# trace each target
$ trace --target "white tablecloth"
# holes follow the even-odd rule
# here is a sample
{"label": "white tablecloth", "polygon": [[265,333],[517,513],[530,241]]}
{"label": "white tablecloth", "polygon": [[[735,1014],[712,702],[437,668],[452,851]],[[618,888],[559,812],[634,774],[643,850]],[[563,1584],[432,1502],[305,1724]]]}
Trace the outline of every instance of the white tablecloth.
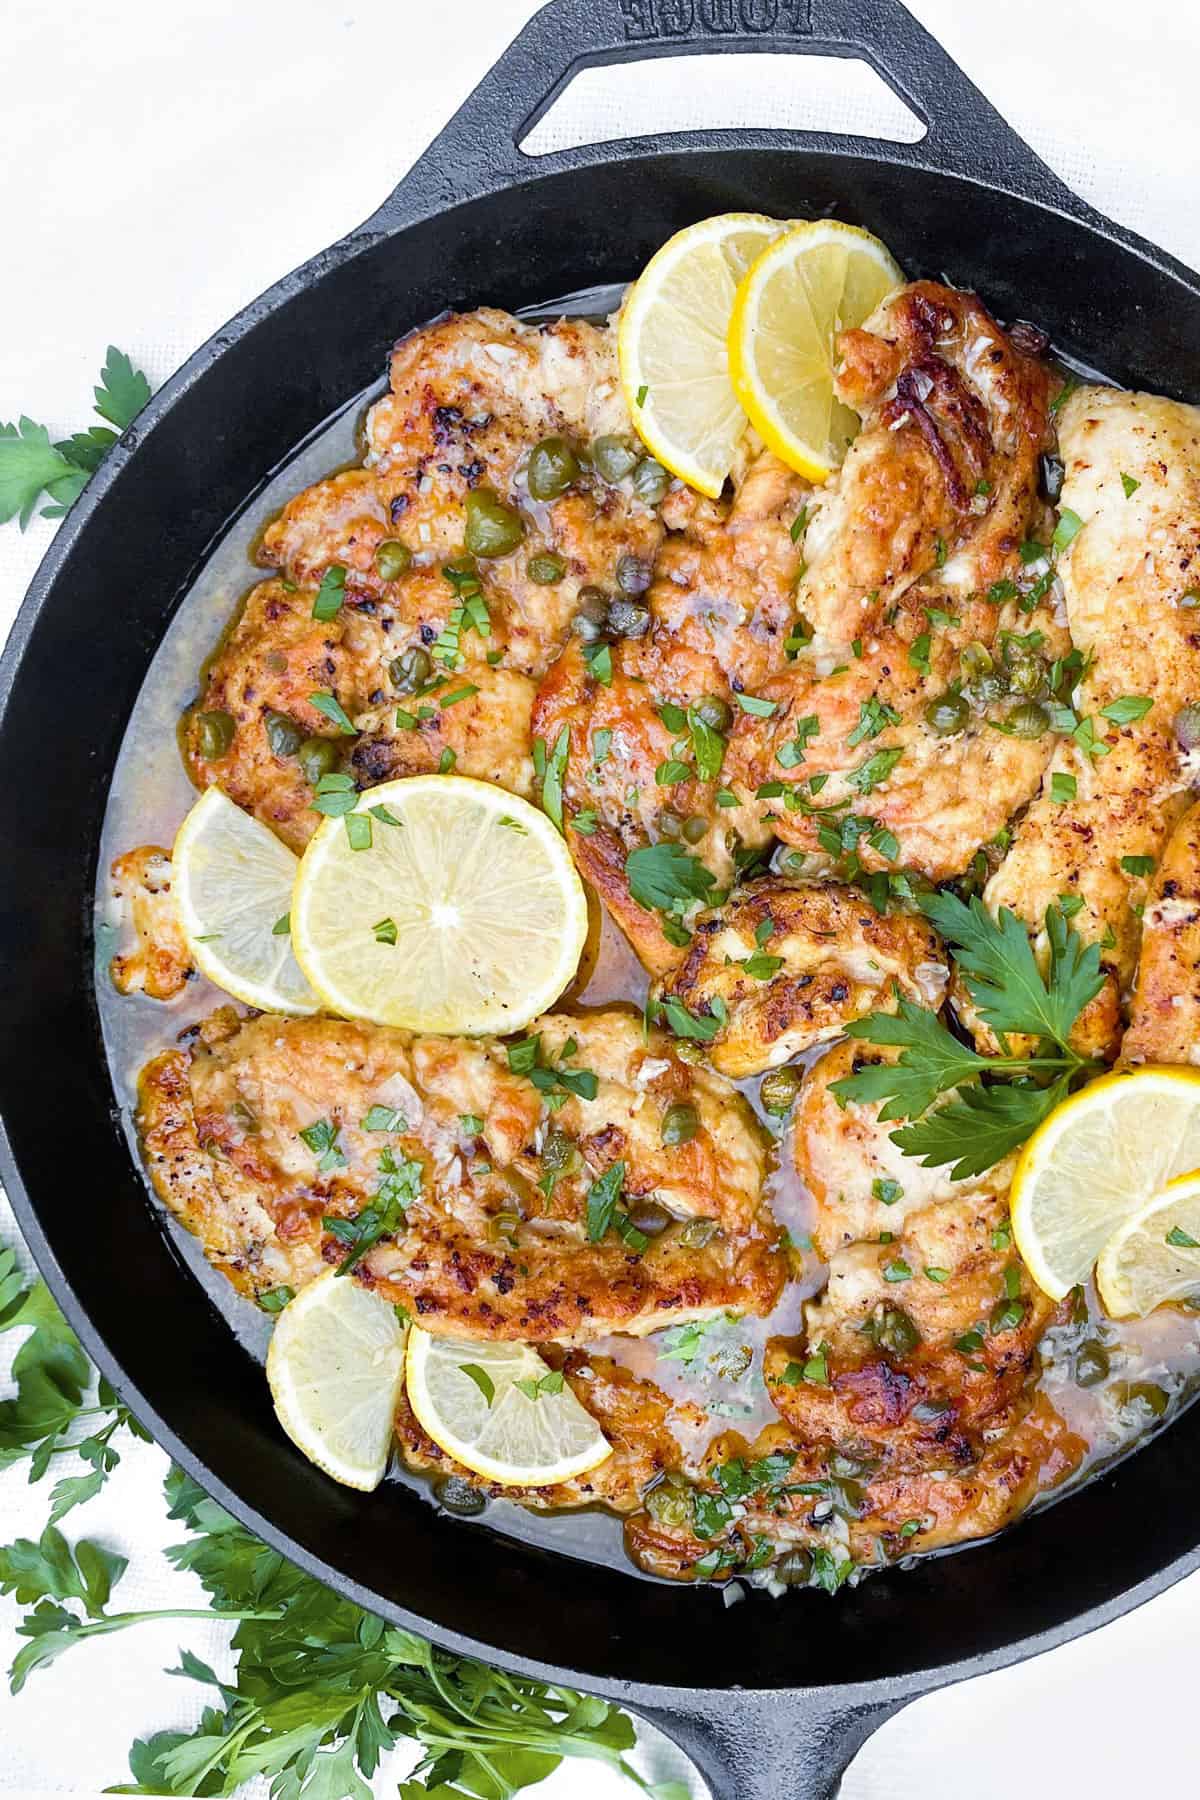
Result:
{"label": "white tablecloth", "polygon": [[[83,425],[105,345],[116,341],[158,382],[253,294],[366,216],[534,9],[533,0],[460,0],[440,7],[406,0],[62,0],[53,9],[18,0],[5,11],[0,122],[0,221],[6,246],[0,290],[0,420],[28,411],[60,435]],[[849,1800],[1009,1800],[1011,1794],[1162,1792],[1195,1784],[1194,1707],[1200,1668],[1200,1577],[1105,1630],[1043,1658],[920,1701],[887,1725],[860,1754],[845,1783]],[[1098,206],[1200,267],[1200,116],[1195,105],[1200,9],[1162,0],[1053,0],[917,0],[913,8],[1011,121],[1072,186]],[[123,1777],[125,1749],[134,1735],[197,1717],[199,1692],[161,1673],[182,1642],[218,1663],[227,1628],[201,1622],[158,1625],[78,1649],[0,1706],[0,1794],[87,1793]],[[739,58],[736,64],[590,73],[538,130],[539,147],[669,124],[800,123],[904,132],[904,111],[859,67]],[[165,1457],[151,1446],[132,1445],[104,1497],[66,1520],[69,1535],[96,1535],[131,1556],[122,1605],[196,1604],[196,1584],[169,1571],[158,1551],[181,1535],[159,1503]],[[52,529],[38,522],[22,538],[13,526],[0,530],[0,630],[9,622]],[[41,1530],[49,1485],[27,1489],[19,1471],[0,1477],[2,1536]],[[541,1790],[549,1800],[612,1800],[620,1786],[587,1765],[572,1765]],[[10,1659],[16,1607],[0,1600],[0,1658]],[[395,1771],[376,1778],[378,1794],[394,1793]],[[1129,1519],[1129,1530],[1154,1531],[1154,1519]]]}

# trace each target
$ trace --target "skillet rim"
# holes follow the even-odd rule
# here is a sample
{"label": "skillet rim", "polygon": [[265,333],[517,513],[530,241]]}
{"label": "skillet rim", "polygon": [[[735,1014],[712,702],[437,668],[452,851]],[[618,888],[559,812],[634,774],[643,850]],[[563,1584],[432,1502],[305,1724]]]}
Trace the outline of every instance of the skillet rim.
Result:
{"label": "skillet rim", "polygon": [[[416,1629],[445,1647],[546,1679],[562,1678],[562,1666],[515,1655],[484,1640],[442,1626],[367,1589],[303,1547],[246,1501],[185,1444],[106,1348],[42,1229],[39,1212],[23,1183],[5,1130],[0,1138],[0,1166],[18,1221],[55,1295],[95,1361],[123,1392],[140,1402],[135,1410],[154,1422],[157,1441],[253,1530],[312,1574],[372,1609]],[[277,283],[201,347],[163,388],[120,442],[56,536],[29,588],[0,661],[0,734],[4,733],[17,678],[40,614],[81,533],[143,438],[233,345],[290,299],[383,238],[401,234],[404,225],[352,235]],[[907,1696],[1033,1655],[1098,1627],[1150,1598],[1200,1566],[1199,1544],[1143,1579],[1051,1627],[936,1666],[881,1677],[863,1684],[832,1683],[806,1688],[760,1690],[776,1694],[823,1691],[844,1700]],[[715,1688],[615,1680],[572,1668],[570,1679],[614,1697],[668,1703],[682,1693],[728,1694],[735,1682]],[[1141,256],[1158,276],[1171,275],[1194,292],[1189,272],[1159,252],[1142,256],[1141,246],[1114,227],[1101,231],[1088,220],[1062,214],[1122,252]],[[860,159],[906,177],[917,172],[901,169],[885,155],[865,151]],[[757,148],[760,134],[728,133],[734,147]],[[1027,198],[1008,196],[1021,206],[1054,215],[1061,209]],[[571,171],[534,169],[531,180]],[[659,154],[634,141],[639,154],[655,161]],[[942,178],[970,185],[968,177],[942,172]],[[686,149],[707,154],[712,144],[688,144]],[[997,191],[988,182],[973,183],[988,194]],[[1030,1525],[1026,1519],[1004,1536]],[[846,162],[844,150],[833,159]]]}

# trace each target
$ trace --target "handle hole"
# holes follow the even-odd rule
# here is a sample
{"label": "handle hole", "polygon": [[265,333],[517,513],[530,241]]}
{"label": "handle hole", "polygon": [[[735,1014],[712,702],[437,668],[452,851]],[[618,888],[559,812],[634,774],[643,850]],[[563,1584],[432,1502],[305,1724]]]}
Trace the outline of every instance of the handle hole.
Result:
{"label": "handle hole", "polygon": [[576,74],[519,145],[528,156],[540,156],[568,148],[667,132],[719,128],[763,128],[822,131],[908,143],[920,141],[927,129],[871,68],[861,60],[836,57],[726,53],[718,55],[659,57],[638,62],[588,68]]}

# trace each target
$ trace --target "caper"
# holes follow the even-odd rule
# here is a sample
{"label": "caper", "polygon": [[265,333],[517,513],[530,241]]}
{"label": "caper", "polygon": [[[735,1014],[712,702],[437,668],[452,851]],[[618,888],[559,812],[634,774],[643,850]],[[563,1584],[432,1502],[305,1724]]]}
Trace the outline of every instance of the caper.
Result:
{"label": "caper", "polygon": [[704,1248],[718,1236],[721,1229],[717,1220],[705,1217],[697,1217],[691,1219],[683,1226],[678,1235],[680,1245],[689,1249],[697,1249]]}
{"label": "caper", "polygon": [[481,488],[470,491],[467,497],[464,539],[466,548],[472,555],[488,558],[504,556],[516,549],[523,539],[524,527],[519,514],[488,490]]}
{"label": "caper", "polygon": [[585,585],[579,589],[577,597],[577,609],[572,620],[572,631],[586,642],[594,642],[602,636],[608,624],[610,603],[608,595],[601,589],[592,585]]}
{"label": "caper", "polygon": [[1157,1383],[1147,1382],[1121,1383],[1116,1393],[1122,1410],[1132,1415],[1140,1414],[1144,1417],[1161,1418],[1168,1408],[1170,1397],[1166,1389]]}
{"label": "caper", "polygon": [[808,1552],[801,1549],[793,1549],[773,1565],[771,1572],[772,1576],[785,1585],[808,1586],[812,1570],[812,1560]]}
{"label": "caper", "polygon": [[651,584],[653,577],[652,564],[647,560],[630,553],[625,553],[618,558],[615,574],[617,586],[623,594],[634,597],[644,594]]}
{"label": "caper", "polygon": [[641,638],[649,631],[651,620],[649,609],[641,602],[631,598],[619,597],[613,600],[609,608],[609,627],[616,635],[631,638]]}
{"label": "caper", "polygon": [[412,561],[412,553],[408,545],[397,539],[382,541],[377,548],[375,556],[376,565],[379,575],[386,581],[396,580],[410,569]]}
{"label": "caper", "polygon": [[526,473],[526,485],[531,498],[542,501],[550,501],[559,497],[578,479],[580,471],[578,459],[569,444],[561,436],[550,436],[538,442],[530,453]]}
{"label": "caper", "polygon": [[644,1234],[651,1237],[660,1235],[672,1221],[672,1214],[658,1202],[648,1198],[634,1198],[629,1201],[627,1210],[630,1223]]}
{"label": "caper", "polygon": [[704,696],[696,705],[695,714],[702,724],[719,733],[727,732],[732,721],[732,708],[720,695]]}
{"label": "caper", "polygon": [[1005,695],[1007,691],[1004,677],[998,671],[989,671],[977,677],[965,691],[966,698],[975,709],[982,710]]}
{"label": "caper", "polygon": [[538,585],[554,585],[562,580],[566,572],[566,564],[564,559],[556,553],[546,552],[530,557],[525,568],[529,580]]}
{"label": "caper", "polygon": [[685,1144],[694,1139],[699,1129],[699,1119],[695,1106],[685,1102],[676,1102],[669,1107],[663,1117],[661,1135],[663,1145],[673,1146]]}
{"label": "caper", "polygon": [[603,435],[595,440],[592,447],[592,462],[604,481],[615,484],[633,471],[638,462],[638,454],[628,439],[614,435]]}
{"label": "caper", "polygon": [[683,822],[679,815],[668,808],[658,815],[657,824],[659,835],[663,838],[670,840],[676,840],[681,836]]}
{"label": "caper", "polygon": [[542,1151],[543,1164],[547,1170],[560,1173],[568,1169],[577,1158],[576,1146],[573,1139],[566,1133],[555,1128],[547,1134]]}
{"label": "caper", "polygon": [[1009,711],[1005,723],[1010,733],[1018,738],[1035,739],[1043,735],[1049,724],[1049,717],[1044,707],[1034,700],[1029,700]]}
{"label": "caper", "polygon": [[708,821],[699,815],[692,815],[684,820],[681,830],[681,836],[686,843],[694,846],[700,843],[707,835],[710,827]]}
{"label": "caper", "polygon": [[1180,748],[1185,751],[1191,751],[1200,746],[1200,704],[1192,703],[1185,706],[1176,714],[1173,724],[1173,730]]}
{"label": "caper", "polygon": [[433,670],[432,658],[422,646],[414,645],[409,647],[389,664],[389,674],[394,688],[401,693],[410,694],[420,691],[430,680]]}
{"label": "caper", "polygon": [[236,728],[235,719],[226,711],[205,711],[197,715],[197,739],[200,755],[207,760],[216,760],[225,755],[231,746]]}
{"label": "caper", "polygon": [[671,478],[667,470],[653,458],[646,457],[640,460],[634,469],[632,483],[634,491],[643,502],[651,506],[659,504],[665,497],[670,487]]}
{"label": "caper", "polygon": [[895,1356],[901,1357],[911,1354],[921,1342],[920,1333],[910,1316],[902,1308],[883,1308],[873,1323],[872,1336],[878,1347]]}
{"label": "caper", "polygon": [[1097,1385],[1108,1377],[1110,1370],[1110,1359],[1107,1349],[1098,1339],[1088,1338],[1080,1346],[1075,1359],[1074,1378],[1077,1385],[1087,1388]]}
{"label": "caper", "polygon": [[339,755],[335,740],[313,735],[302,742],[297,753],[301,768],[306,781],[315,787],[322,775],[331,772],[338,763]]}
{"label": "caper", "polygon": [[264,728],[271,751],[276,756],[282,757],[294,755],[299,749],[305,735],[302,729],[287,714],[271,711],[264,716]]}
{"label": "caper", "polygon": [[683,1478],[669,1473],[645,1495],[644,1503],[646,1510],[658,1524],[683,1530],[690,1525],[692,1518],[692,1488]]}
{"label": "caper", "polygon": [[862,1453],[855,1453],[845,1450],[835,1450],[829,1455],[827,1469],[830,1476],[840,1481],[853,1481],[860,1482],[873,1473],[879,1466],[878,1460]]}
{"label": "caper", "polygon": [[1048,686],[1046,666],[1041,658],[1032,654],[1012,658],[1008,663],[1008,688],[1011,693],[1030,699],[1042,698],[1048,691]]}
{"label": "caper", "polygon": [[790,1064],[766,1073],[760,1085],[760,1100],[765,1110],[776,1116],[783,1116],[790,1110],[798,1095],[803,1082],[803,1072]]}
{"label": "caper", "polygon": [[985,645],[978,641],[973,641],[963,647],[960,653],[960,666],[964,681],[977,681],[980,677],[991,673],[994,667],[993,658]]}
{"label": "caper", "polygon": [[475,1517],[483,1512],[487,1503],[486,1497],[461,1476],[450,1476],[436,1483],[434,1491],[436,1499],[443,1509],[458,1517]]}
{"label": "caper", "polygon": [[928,702],[924,710],[925,722],[937,736],[948,736],[957,734],[965,728],[969,715],[969,704],[962,695],[948,691]]}

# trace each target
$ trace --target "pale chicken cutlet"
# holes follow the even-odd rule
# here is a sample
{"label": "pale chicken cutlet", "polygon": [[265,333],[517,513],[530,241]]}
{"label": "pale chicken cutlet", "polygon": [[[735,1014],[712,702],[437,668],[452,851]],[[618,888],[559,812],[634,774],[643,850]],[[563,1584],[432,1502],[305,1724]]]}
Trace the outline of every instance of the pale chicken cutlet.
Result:
{"label": "pale chicken cutlet", "polygon": [[1099,946],[1106,985],[1077,1022],[1078,1047],[1112,1058],[1120,1041],[1123,1005],[1134,979],[1141,933],[1140,911],[1150,894],[1150,879],[1188,797],[1191,740],[1176,731],[1181,714],[1200,698],[1200,409],[1148,395],[1085,386],[1070,396],[1060,413],[1059,440],[1064,469],[1057,557],[1072,638],[1085,667],[1063,725],[1069,730],[1048,766],[1043,787],[1019,824],[1012,847],[984,891],[990,908],[1008,907],[1039,934],[1048,904],[1067,904],[1080,937]]}
{"label": "pale chicken cutlet", "polygon": [[619,1331],[638,1333],[731,1307],[766,1314],[778,1298],[787,1270],[764,1194],[766,1143],[743,1100],[718,1077],[682,1061],[672,1038],[644,1035],[640,1019],[624,1012],[546,1016],[519,1043],[424,1037],[330,1019],[239,1018],[226,1008],[205,1021],[191,1049],[166,1052],[143,1075],[138,1121],[148,1170],[162,1199],[201,1240],[211,1261],[245,1294],[301,1288],[325,1267],[351,1261],[356,1280],[402,1305],[429,1331],[484,1338],[571,1342]]}

